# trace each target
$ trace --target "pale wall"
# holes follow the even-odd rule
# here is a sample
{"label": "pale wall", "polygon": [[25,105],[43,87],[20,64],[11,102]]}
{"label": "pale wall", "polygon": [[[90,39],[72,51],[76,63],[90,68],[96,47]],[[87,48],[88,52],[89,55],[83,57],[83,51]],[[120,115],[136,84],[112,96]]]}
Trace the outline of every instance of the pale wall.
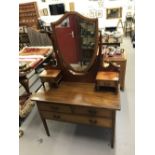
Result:
{"label": "pale wall", "polygon": [[[99,28],[102,28],[110,26],[116,26],[118,21],[118,19],[113,19],[107,20],[106,17],[106,8],[121,7],[123,8],[122,16],[122,20],[124,23],[125,19],[126,13],[129,9],[129,4],[131,7],[130,9],[133,13],[134,9],[134,0],[100,0],[96,1],[84,0],[46,0],[46,2],[41,2],[41,0],[20,0],[20,3],[30,2],[35,1],[37,1],[38,7],[40,9],[47,8],[48,10],[48,5],[50,4],[61,3],[61,2],[65,4],[65,9],[69,11],[69,2],[74,2],[75,4],[75,11],[77,11],[81,13],[86,16],[88,16],[89,10],[90,8],[93,9],[101,10],[103,15],[101,18],[97,18],[99,19]],[[41,16],[41,19],[48,23],[52,22],[61,17],[59,16],[52,16],[48,15],[50,16]],[[99,8],[98,3],[98,1],[102,1],[103,3],[103,7],[101,8]]]}

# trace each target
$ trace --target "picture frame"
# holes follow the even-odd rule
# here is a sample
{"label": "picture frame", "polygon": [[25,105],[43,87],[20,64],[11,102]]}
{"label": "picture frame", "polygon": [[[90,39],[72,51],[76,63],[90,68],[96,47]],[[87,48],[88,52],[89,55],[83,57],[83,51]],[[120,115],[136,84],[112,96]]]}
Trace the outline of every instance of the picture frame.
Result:
{"label": "picture frame", "polygon": [[119,8],[107,8],[106,11],[106,19],[113,19],[122,18],[122,7],[117,7]]}
{"label": "picture frame", "polygon": [[43,9],[43,14],[44,16],[48,16],[48,9],[46,8]]}

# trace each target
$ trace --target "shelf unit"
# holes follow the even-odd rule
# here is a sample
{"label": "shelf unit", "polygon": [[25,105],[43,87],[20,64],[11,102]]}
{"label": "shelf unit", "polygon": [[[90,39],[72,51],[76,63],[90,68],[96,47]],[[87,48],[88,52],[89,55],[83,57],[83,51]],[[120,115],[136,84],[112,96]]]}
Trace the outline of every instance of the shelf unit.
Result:
{"label": "shelf unit", "polygon": [[37,4],[36,2],[31,2],[29,3],[25,3],[19,4],[19,26],[23,26],[32,27],[36,29],[37,29],[39,24],[38,22],[39,14]]}
{"label": "shelf unit", "polygon": [[131,38],[132,36],[133,31],[134,33],[135,27],[135,20],[133,15],[133,17],[131,16],[126,16],[125,26],[124,30],[125,28],[125,35],[128,36],[128,34]]}
{"label": "shelf unit", "polygon": [[85,22],[87,21],[80,21],[79,25],[80,27],[80,32],[81,50],[82,54],[81,55],[83,64],[88,63],[86,62],[90,62],[90,60],[92,57],[93,52],[95,47],[95,23]]}

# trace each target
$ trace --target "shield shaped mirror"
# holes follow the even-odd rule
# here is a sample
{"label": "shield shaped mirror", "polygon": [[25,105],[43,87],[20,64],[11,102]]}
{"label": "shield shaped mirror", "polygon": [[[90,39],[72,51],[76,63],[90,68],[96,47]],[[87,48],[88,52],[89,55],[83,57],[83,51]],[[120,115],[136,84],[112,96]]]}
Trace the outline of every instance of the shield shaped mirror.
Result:
{"label": "shield shaped mirror", "polygon": [[87,18],[83,16],[76,12],[70,12],[68,13],[67,13],[60,19],[56,22],[52,24],[52,28],[54,33],[59,58],[68,68],[76,72],[84,72],[88,70],[91,66],[92,65],[94,60],[97,53],[98,41],[98,23],[97,19],[93,19]]}

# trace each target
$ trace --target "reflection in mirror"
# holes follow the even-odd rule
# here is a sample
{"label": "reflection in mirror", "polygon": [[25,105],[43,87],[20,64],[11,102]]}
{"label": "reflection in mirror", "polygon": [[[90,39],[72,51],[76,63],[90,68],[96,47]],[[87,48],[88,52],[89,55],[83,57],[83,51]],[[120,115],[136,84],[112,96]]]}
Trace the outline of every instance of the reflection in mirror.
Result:
{"label": "reflection in mirror", "polygon": [[81,55],[81,68],[84,67],[82,68],[87,68],[87,67],[91,61],[92,58],[94,53],[95,47],[95,23],[91,23],[83,20],[80,20],[79,25],[80,23],[80,35],[81,45],[80,43],[81,51],[80,49]]}
{"label": "reflection in mirror", "polygon": [[69,23],[70,25],[69,21],[69,18],[65,18],[67,19],[64,19],[61,23],[56,26],[57,28],[70,27]]}
{"label": "reflection in mirror", "polygon": [[78,72],[86,70],[90,64],[92,59],[94,55],[96,44],[96,34],[97,36],[96,28],[97,26],[95,22],[90,19],[91,20],[85,20],[87,19],[83,18],[77,14],[69,14],[67,17],[63,18],[63,19],[59,24],[55,25],[54,32],[55,30],[56,39],[57,41],[58,51],[61,56],[61,57],[65,63],[71,67],[74,71],[78,71]]}

